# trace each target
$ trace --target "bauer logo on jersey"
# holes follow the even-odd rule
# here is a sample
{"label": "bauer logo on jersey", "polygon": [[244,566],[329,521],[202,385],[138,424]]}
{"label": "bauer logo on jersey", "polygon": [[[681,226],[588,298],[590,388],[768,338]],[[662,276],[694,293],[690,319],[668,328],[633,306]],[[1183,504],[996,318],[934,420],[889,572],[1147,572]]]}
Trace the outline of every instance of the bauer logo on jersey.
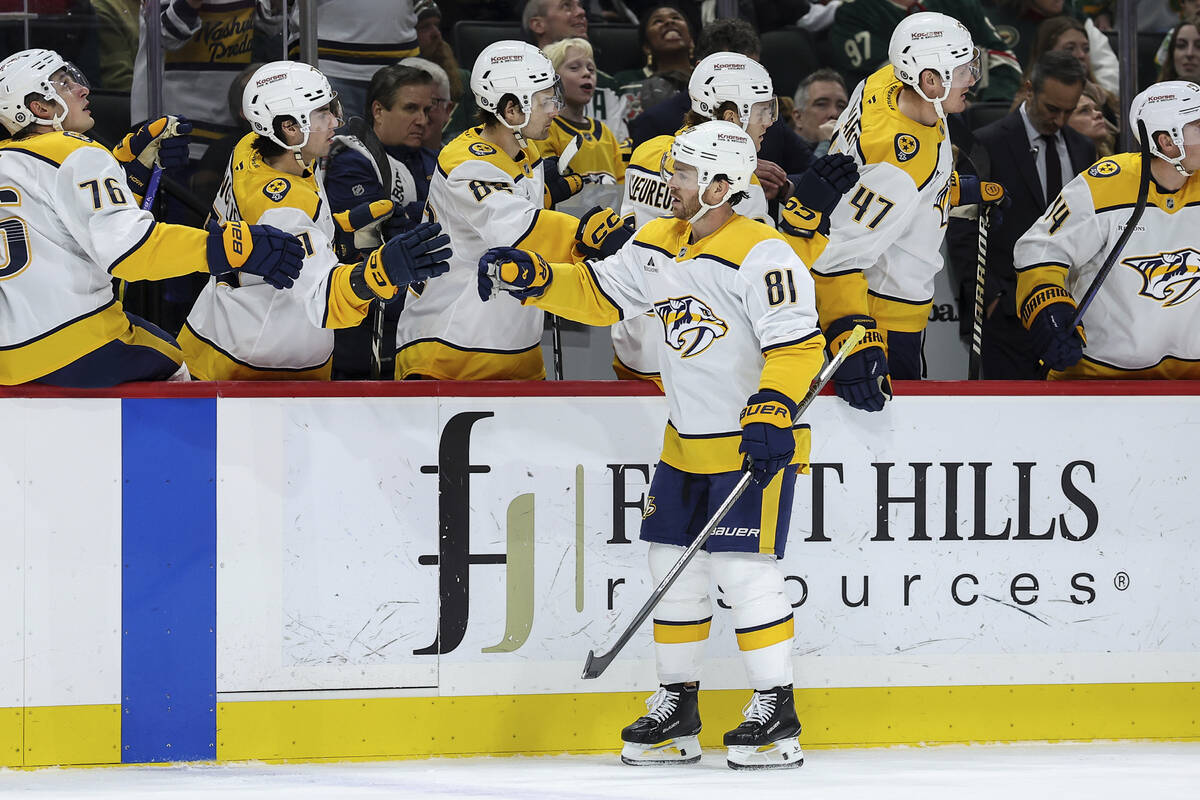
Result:
{"label": "bauer logo on jersey", "polygon": [[283,199],[290,189],[290,182],[282,178],[277,178],[272,180],[264,186],[263,191],[264,195],[275,202],[279,202]]}
{"label": "bauer logo on jersey", "polygon": [[1116,176],[1120,171],[1120,167],[1115,161],[1109,160],[1104,160],[1097,163],[1088,169],[1088,174],[1098,178]]}
{"label": "bauer logo on jersey", "polygon": [[1200,251],[1189,247],[1175,251],[1123,259],[1122,263],[1138,271],[1142,275],[1143,285],[1138,294],[1161,302],[1164,308],[1176,306],[1190,299],[1200,291]]}
{"label": "bauer logo on jersey", "polygon": [[725,335],[729,326],[716,316],[704,302],[692,296],[686,296],[681,298],[672,298],[655,304],[655,312],[664,325],[665,340],[669,346],[680,352],[681,357],[687,358],[703,352],[717,339]]}
{"label": "bauer logo on jersey", "polygon": [[490,145],[485,143],[478,142],[470,144],[467,150],[473,155],[483,157],[489,156],[494,154],[497,152],[495,148]]}
{"label": "bauer logo on jersey", "polygon": [[899,162],[903,163],[916,156],[919,150],[919,143],[915,136],[905,133],[896,134],[894,142],[896,155]]}

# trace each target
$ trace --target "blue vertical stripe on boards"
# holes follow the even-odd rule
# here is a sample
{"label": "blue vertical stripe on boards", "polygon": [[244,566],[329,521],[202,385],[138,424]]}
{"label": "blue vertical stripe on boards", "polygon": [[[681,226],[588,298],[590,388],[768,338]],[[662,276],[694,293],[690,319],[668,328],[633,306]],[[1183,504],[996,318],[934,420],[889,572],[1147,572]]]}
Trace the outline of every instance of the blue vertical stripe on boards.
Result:
{"label": "blue vertical stripe on boards", "polygon": [[216,759],[216,399],[122,399],[122,762],[127,763]]}

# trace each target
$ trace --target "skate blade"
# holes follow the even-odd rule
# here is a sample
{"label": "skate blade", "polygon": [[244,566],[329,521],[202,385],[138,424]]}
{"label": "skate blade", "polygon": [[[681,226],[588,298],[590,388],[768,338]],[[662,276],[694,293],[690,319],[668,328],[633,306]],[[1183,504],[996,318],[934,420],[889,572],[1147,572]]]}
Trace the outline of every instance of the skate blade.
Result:
{"label": "skate blade", "polygon": [[625,743],[621,753],[621,759],[624,764],[636,766],[645,766],[679,764],[691,764],[699,762],[702,755],[697,736],[685,736],[671,739],[652,745]]}
{"label": "skate blade", "polygon": [[803,752],[797,738],[789,738],[780,740],[760,747],[748,746],[732,746],[728,747],[727,764],[731,769],[742,770],[783,769],[798,768],[804,764]]}

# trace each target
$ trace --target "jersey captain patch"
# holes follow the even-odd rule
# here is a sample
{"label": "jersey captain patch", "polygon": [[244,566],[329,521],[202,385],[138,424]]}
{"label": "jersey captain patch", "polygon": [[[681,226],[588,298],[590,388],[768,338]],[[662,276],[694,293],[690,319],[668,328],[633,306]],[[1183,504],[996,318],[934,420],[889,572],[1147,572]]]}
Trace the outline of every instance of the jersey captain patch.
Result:
{"label": "jersey captain patch", "polygon": [[264,195],[275,202],[280,202],[286,195],[291,187],[290,182],[283,178],[275,178],[266,184],[263,189]]}
{"label": "jersey captain patch", "polygon": [[916,156],[919,150],[919,141],[913,135],[905,133],[900,133],[895,136],[894,142],[896,157],[899,162],[903,163]]}
{"label": "jersey captain patch", "polygon": [[1144,280],[1139,295],[1160,301],[1165,309],[1179,305],[1195,296],[1200,289],[1200,251],[1189,247],[1183,249],[1146,256],[1140,256],[1123,259],[1122,263],[1138,271]]}
{"label": "jersey captain patch", "polygon": [[699,354],[705,350],[717,339],[725,335],[729,326],[722,320],[701,300],[689,295],[684,297],[668,299],[655,304],[654,309],[663,324],[666,343],[675,350],[680,351],[681,357],[686,358]]}
{"label": "jersey captain patch", "polygon": [[484,157],[492,155],[497,152],[495,148],[488,144],[479,142],[475,142],[468,146],[468,151],[475,156]]}
{"label": "jersey captain patch", "polygon": [[1116,176],[1120,171],[1120,167],[1115,161],[1106,159],[1097,163],[1088,169],[1088,175],[1099,178]]}

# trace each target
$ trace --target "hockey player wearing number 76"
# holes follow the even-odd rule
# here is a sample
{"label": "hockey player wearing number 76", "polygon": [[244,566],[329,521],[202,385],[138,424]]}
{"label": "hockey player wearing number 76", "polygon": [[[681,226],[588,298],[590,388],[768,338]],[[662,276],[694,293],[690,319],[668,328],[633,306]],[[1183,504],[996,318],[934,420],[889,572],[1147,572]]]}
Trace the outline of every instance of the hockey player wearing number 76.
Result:
{"label": "hockey player wearing number 76", "polygon": [[[199,272],[227,275],[247,274],[270,283],[271,292],[291,285],[301,272],[303,247],[295,237],[275,228],[234,222],[206,230],[159,223],[140,208],[121,165],[108,150],[85,135],[93,126],[87,81],[79,70],[48,49],[19,51],[0,62],[0,120],[13,138],[0,144],[0,234],[4,239],[0,278],[0,384],[35,382],[71,387],[99,387],[140,380],[186,379],[188,375],[177,340],[156,326],[125,311],[113,292],[112,279],[155,280]],[[117,149],[133,176],[161,159],[154,157],[175,124],[160,117],[126,138]]]}
{"label": "hockey player wearing number 76", "polygon": [[744,460],[748,460],[753,481],[655,608],[654,637],[660,689],[648,700],[648,713],[622,730],[624,763],[694,762],[700,758],[698,690],[702,649],[712,621],[711,579],[715,578],[731,606],[738,643],[753,692],[741,725],[724,735],[731,768],[792,767],[803,763],[792,690],[793,616],[777,561],[784,553],[797,471],[807,471],[810,431],[792,416],[823,361],[824,340],[817,326],[812,280],[790,242],[767,225],[737,214],[732,207],[747,189],[757,163],[755,142],[738,124],[712,120],[677,134],[665,163],[672,216],[649,221],[611,257],[582,263],[548,263],[539,253],[509,248],[491,248],[479,262],[479,295],[486,300],[499,290],[547,311],[588,324],[604,325],[652,310],[660,326],[660,363],[669,412],[661,459],[655,469],[641,530],[654,582],[660,582],[739,479]]}

